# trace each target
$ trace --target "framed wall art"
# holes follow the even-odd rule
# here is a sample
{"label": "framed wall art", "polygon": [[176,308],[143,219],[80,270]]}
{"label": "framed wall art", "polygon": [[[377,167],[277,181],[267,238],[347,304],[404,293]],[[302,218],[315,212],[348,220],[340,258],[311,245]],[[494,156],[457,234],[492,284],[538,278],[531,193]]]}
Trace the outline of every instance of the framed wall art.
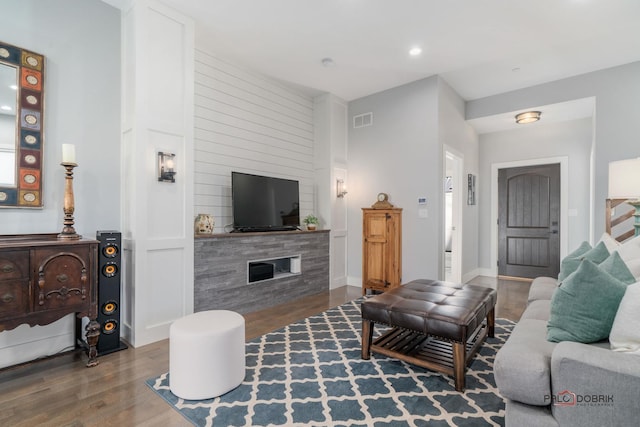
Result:
{"label": "framed wall art", "polygon": [[468,195],[467,204],[470,205],[475,205],[476,203],[476,176],[473,174],[468,174]]}

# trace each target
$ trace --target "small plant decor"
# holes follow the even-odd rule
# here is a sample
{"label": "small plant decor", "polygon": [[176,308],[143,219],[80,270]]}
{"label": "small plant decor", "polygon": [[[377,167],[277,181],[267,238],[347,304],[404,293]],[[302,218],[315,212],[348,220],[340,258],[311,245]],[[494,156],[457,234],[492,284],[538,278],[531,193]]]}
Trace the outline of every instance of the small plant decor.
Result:
{"label": "small plant decor", "polygon": [[308,230],[314,230],[318,227],[319,222],[318,218],[314,215],[312,214],[308,214],[303,220],[303,221],[306,225]]}

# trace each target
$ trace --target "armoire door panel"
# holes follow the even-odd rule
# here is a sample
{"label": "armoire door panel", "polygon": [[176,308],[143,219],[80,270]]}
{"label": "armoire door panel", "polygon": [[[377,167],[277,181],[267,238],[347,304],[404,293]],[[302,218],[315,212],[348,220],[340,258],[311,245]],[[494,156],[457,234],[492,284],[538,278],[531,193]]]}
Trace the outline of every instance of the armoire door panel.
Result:
{"label": "armoire door panel", "polygon": [[383,209],[363,208],[363,296],[368,289],[374,291],[385,291],[401,285],[401,217],[402,209],[397,208]]}

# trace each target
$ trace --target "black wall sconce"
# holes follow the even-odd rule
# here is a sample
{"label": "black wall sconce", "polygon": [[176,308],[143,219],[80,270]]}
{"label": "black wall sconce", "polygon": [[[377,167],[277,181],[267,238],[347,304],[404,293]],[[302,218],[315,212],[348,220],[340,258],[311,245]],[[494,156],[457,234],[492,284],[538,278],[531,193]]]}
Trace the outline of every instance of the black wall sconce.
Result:
{"label": "black wall sconce", "polygon": [[171,153],[158,152],[158,181],[165,182],[170,182],[175,183],[175,177],[176,173],[175,166],[175,154]]}
{"label": "black wall sconce", "polygon": [[344,198],[344,197],[347,193],[346,187],[345,183],[343,179],[337,179],[336,184],[336,194],[338,198]]}

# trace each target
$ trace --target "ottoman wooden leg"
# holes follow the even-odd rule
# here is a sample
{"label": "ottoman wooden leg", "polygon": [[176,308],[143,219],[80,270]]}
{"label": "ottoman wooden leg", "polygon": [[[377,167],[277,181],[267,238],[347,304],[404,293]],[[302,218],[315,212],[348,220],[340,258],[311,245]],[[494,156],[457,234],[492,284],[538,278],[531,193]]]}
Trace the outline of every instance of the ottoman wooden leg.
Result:
{"label": "ottoman wooden leg", "polygon": [[363,319],[362,322],[362,343],[361,358],[365,360],[370,360],[370,348],[372,340],[373,330],[373,322],[369,320]]}
{"label": "ottoman wooden leg", "polygon": [[466,357],[466,344],[459,342],[453,342],[453,354],[454,376],[455,387],[456,391],[463,392],[465,387],[465,379]]}
{"label": "ottoman wooden leg", "polygon": [[488,336],[492,338],[494,337],[495,327],[495,308],[494,308],[488,313],[487,318],[487,325],[488,329],[487,332]]}

